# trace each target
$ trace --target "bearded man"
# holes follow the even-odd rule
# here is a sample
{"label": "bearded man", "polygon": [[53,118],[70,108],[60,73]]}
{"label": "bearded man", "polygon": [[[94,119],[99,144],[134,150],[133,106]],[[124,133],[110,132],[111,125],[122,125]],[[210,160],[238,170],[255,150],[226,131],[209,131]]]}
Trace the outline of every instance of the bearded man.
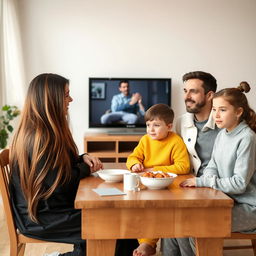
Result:
{"label": "bearded man", "polygon": [[[212,99],[217,87],[217,81],[211,74],[201,71],[188,72],[183,76],[184,90],[184,99],[187,112],[178,119],[176,125],[176,132],[183,138],[188,150],[193,174],[198,177],[201,176],[211,157],[213,147],[215,139],[219,131],[213,120],[211,111],[212,109]],[[161,240],[162,256],[195,256],[194,247],[194,239],[188,238],[167,238]]]}

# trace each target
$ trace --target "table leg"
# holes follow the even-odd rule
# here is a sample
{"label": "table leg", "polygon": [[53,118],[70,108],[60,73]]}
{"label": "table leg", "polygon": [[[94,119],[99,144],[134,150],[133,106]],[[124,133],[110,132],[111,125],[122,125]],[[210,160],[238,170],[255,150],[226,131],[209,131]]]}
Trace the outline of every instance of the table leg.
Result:
{"label": "table leg", "polygon": [[115,250],[116,240],[93,240],[89,239],[91,240],[86,240],[87,246],[87,256],[103,256],[101,255],[108,256],[114,256],[115,252]]}
{"label": "table leg", "polygon": [[221,238],[196,238],[196,255],[199,256],[222,256],[223,248],[223,239]]}

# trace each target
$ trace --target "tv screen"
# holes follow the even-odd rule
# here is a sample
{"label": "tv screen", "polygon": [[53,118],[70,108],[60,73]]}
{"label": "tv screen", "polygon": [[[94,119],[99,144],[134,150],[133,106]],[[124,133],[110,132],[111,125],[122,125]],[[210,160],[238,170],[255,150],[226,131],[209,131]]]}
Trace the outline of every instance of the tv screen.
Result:
{"label": "tv screen", "polygon": [[170,106],[171,92],[171,78],[89,78],[89,128],[141,128],[145,127],[144,114],[147,109],[153,105],[159,103],[163,103]]}

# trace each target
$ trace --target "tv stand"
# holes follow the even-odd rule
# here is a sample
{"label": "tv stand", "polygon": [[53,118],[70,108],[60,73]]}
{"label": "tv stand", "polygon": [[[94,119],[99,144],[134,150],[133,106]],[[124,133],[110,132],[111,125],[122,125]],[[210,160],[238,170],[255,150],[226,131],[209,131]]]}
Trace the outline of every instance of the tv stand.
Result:
{"label": "tv stand", "polygon": [[127,158],[132,152],[137,145],[142,135],[113,135],[115,134],[110,135],[106,133],[102,134],[96,133],[91,134],[87,134],[84,138],[84,151],[89,154],[97,157],[103,162],[110,162],[121,163],[126,162]]}

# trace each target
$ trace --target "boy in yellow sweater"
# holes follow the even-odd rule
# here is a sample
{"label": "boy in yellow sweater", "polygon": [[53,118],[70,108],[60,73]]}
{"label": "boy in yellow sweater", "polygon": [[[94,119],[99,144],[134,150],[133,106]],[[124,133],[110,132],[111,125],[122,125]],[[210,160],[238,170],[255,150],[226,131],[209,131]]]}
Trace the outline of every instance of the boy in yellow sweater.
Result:
{"label": "boy in yellow sweater", "polygon": [[[156,104],[148,109],[145,114],[145,118],[147,130],[147,134],[142,137],[138,145],[130,155],[127,160],[126,164],[129,170],[133,172],[141,172],[150,170],[155,171],[171,172],[177,174],[187,174],[190,170],[190,165],[189,158],[186,147],[181,137],[171,131],[174,116],[174,112],[168,105],[162,104]],[[150,239],[144,238],[139,240],[140,246],[133,252],[133,256],[147,256],[155,254],[157,239]]]}

